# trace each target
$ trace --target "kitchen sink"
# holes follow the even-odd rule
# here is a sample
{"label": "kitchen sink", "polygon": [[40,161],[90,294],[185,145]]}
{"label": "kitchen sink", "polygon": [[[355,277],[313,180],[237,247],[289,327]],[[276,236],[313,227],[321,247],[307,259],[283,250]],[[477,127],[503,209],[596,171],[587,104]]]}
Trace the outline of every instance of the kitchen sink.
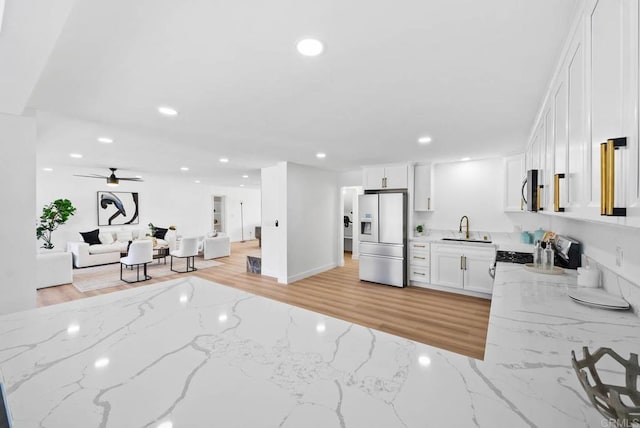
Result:
{"label": "kitchen sink", "polygon": [[450,238],[444,237],[446,238],[441,238],[441,240],[446,241],[466,242],[479,243],[485,243],[489,244],[493,242],[490,240],[482,240],[470,238],[469,239],[463,238]]}

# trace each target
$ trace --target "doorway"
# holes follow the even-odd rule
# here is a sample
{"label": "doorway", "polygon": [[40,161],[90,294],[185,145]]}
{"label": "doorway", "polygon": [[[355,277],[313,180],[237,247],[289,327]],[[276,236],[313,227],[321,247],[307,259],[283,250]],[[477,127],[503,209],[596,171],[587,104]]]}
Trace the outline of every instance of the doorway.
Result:
{"label": "doorway", "polygon": [[364,190],[362,186],[345,186],[341,188],[340,216],[342,225],[339,229],[340,230],[339,237],[340,249],[339,254],[343,254],[339,259],[339,265],[344,267],[345,261],[345,257],[350,257],[356,260],[359,258],[359,234],[356,226],[358,217],[358,196],[364,194]]}
{"label": "doorway", "polygon": [[226,196],[218,195],[212,195],[212,203],[213,207],[212,212],[212,223],[211,225],[212,231],[226,233],[227,226],[226,223]]}

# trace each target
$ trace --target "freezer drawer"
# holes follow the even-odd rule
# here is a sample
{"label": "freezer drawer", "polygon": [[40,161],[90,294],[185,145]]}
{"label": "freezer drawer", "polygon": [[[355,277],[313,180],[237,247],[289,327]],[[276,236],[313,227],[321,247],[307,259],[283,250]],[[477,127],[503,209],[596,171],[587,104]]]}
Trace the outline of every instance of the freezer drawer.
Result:
{"label": "freezer drawer", "polygon": [[389,244],[371,243],[366,243],[361,242],[359,248],[360,254],[373,255],[395,257],[404,258],[404,246],[402,245]]}
{"label": "freezer drawer", "polygon": [[404,286],[404,262],[402,258],[395,258],[365,255],[361,254],[359,260],[359,275],[361,280],[402,287]]}

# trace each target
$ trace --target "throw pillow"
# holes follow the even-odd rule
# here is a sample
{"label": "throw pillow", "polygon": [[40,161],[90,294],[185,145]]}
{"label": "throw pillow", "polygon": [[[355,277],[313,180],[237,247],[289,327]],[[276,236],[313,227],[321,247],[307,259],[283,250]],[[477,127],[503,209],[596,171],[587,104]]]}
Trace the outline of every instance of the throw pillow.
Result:
{"label": "throw pillow", "polygon": [[132,241],[133,240],[132,231],[118,231],[116,235],[117,237],[117,241],[124,242]]}
{"label": "throw pillow", "polygon": [[155,238],[164,239],[166,234],[168,230],[167,228],[162,228],[156,227],[154,235],[153,235]]}
{"label": "throw pillow", "polygon": [[101,244],[108,245],[113,243],[114,239],[112,233],[108,232],[102,232],[97,235]]}
{"label": "throw pillow", "polygon": [[90,245],[94,245],[99,244],[101,243],[98,236],[99,236],[99,229],[95,229],[95,230],[87,232],[80,232],[83,238],[84,242],[88,243]]}

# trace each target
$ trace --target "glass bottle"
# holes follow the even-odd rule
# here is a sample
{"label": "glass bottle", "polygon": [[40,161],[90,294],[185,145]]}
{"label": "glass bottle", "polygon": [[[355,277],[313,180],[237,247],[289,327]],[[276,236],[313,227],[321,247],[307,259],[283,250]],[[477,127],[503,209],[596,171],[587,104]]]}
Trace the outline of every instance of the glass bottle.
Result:
{"label": "glass bottle", "polygon": [[545,264],[544,268],[547,270],[553,270],[554,266],[554,257],[555,255],[550,242],[548,242],[546,247],[544,251],[544,258]]}
{"label": "glass bottle", "polygon": [[534,255],[533,263],[535,267],[540,268],[542,264],[542,249],[540,241],[539,240],[535,242]]}

